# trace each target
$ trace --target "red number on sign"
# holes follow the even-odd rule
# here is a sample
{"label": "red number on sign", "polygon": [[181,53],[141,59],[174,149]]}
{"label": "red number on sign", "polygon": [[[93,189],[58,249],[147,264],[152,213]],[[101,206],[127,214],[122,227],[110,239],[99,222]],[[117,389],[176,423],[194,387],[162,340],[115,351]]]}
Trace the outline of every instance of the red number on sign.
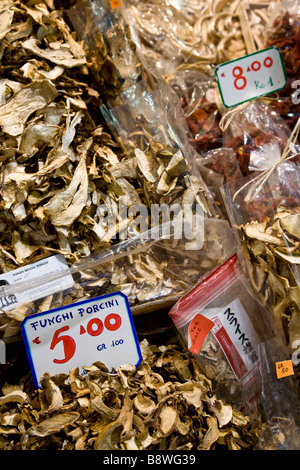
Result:
{"label": "red number on sign", "polygon": [[264,61],[265,68],[266,67],[268,68],[272,67],[273,63],[273,59],[270,57],[266,57]]}
{"label": "red number on sign", "polygon": [[[87,332],[92,336],[97,336],[101,334],[103,330],[103,324],[101,320],[97,318],[90,320],[87,325]],[[96,329],[93,328],[94,325],[96,325]]]}
{"label": "red number on sign", "polygon": [[[236,66],[233,70],[232,73],[235,78],[234,85],[238,90],[242,90],[246,87],[247,83],[247,81],[245,77],[243,75],[243,70],[240,66]],[[239,86],[238,82],[241,81],[243,82]]]}
{"label": "red number on sign", "polygon": [[251,65],[252,70],[255,71],[259,71],[261,67],[261,63],[258,61],[254,61]]}
{"label": "red number on sign", "polygon": [[50,347],[51,350],[53,350],[57,344],[61,341],[63,341],[64,351],[65,356],[64,359],[54,359],[53,362],[56,363],[60,364],[68,362],[73,356],[75,352],[76,348],[76,344],[73,338],[67,335],[63,335],[59,337],[60,333],[69,329],[69,326],[65,326],[55,331]]}
{"label": "red number on sign", "polygon": [[109,314],[105,319],[105,327],[110,331],[115,331],[120,327],[122,322],[121,317],[117,314]]}

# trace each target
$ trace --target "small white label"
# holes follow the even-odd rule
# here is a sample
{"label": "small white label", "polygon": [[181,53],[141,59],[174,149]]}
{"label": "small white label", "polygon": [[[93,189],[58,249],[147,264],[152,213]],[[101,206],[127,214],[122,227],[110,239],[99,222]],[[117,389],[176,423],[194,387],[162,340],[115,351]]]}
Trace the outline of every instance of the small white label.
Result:
{"label": "small white label", "polygon": [[90,366],[97,361],[104,363],[109,368],[115,369],[125,364],[138,365],[142,359],[141,353],[127,297],[122,293],[118,292],[94,298],[41,313],[26,317],[21,325],[21,329],[35,384],[38,388],[40,379],[45,372],[52,374],[67,373],[74,367],[78,367],[83,375],[85,366]]}
{"label": "small white label", "polygon": [[[65,258],[61,255],[55,255],[34,263],[0,275],[0,285],[3,287],[19,283],[43,278],[45,276],[61,272],[67,270],[68,266]],[[37,300],[44,297],[72,287],[74,283],[73,278],[71,274],[67,274],[57,279],[34,287],[34,282],[32,282],[32,287],[26,288],[26,290],[8,295],[2,295],[0,290],[0,309],[7,311],[13,309],[18,305],[24,303]]]}
{"label": "small white label", "polygon": [[236,299],[219,312],[212,320],[215,324],[212,330],[230,364],[232,369],[236,376],[237,380],[240,380],[252,370],[256,363],[256,347],[259,342],[258,336],[248,315],[239,299]]}
{"label": "small white label", "polygon": [[239,382],[253,370],[257,360],[256,355],[256,348],[260,341],[255,329],[247,313],[239,299],[236,299],[223,308],[210,308],[201,310],[201,314],[215,323],[211,331],[222,349],[236,377]]}
{"label": "small white label", "polygon": [[229,108],[250,100],[273,93],[282,89],[287,85],[287,78],[283,60],[280,50],[276,47],[272,47],[217,66],[215,72],[220,92],[224,106]]}

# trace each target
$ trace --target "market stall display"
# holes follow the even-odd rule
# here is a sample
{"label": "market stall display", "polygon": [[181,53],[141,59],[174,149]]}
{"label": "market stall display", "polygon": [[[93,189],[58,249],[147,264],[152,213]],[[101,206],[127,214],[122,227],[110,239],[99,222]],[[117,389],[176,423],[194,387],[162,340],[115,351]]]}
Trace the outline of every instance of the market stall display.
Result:
{"label": "market stall display", "polygon": [[[299,118],[297,96],[299,5],[285,0],[272,2],[239,0],[174,1],[46,0],[2,0],[0,6],[0,345],[13,347],[4,368],[0,362],[0,448],[7,450],[195,450],[299,449],[300,410],[299,399],[300,373],[297,349],[300,343],[299,200]],[[96,354],[94,364],[86,364],[82,375],[75,367],[67,374],[43,374],[40,390],[35,390],[30,372],[19,377],[17,348],[23,349],[22,322],[29,317],[118,292],[126,296],[138,334],[143,357],[140,365],[124,364],[111,372]],[[229,109],[223,104],[215,72],[218,65],[273,46],[281,51],[288,84],[279,92],[244,102]],[[62,341],[67,362],[69,336],[55,337],[55,345]],[[91,336],[101,335],[103,324],[98,318],[98,330],[88,330]],[[229,326],[225,332],[222,322],[225,317]],[[174,324],[165,329],[166,318]],[[87,333],[81,324],[80,335]]]}

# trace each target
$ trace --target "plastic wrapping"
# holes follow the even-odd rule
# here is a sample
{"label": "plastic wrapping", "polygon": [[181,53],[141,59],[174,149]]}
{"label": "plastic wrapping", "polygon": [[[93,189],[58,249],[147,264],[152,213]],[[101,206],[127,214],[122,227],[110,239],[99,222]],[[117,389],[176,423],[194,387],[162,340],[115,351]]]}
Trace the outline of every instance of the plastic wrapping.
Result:
{"label": "plastic wrapping", "polygon": [[229,215],[224,202],[222,189],[225,184],[229,184],[231,189],[234,193],[234,188],[238,189],[240,180],[242,176],[241,170],[237,160],[235,151],[232,149],[223,147],[219,149],[209,151],[201,155],[195,156],[195,161],[199,169],[201,176],[212,194],[214,199],[225,219],[229,220]]}
{"label": "plastic wrapping", "polygon": [[[176,222],[156,226],[138,235],[133,230],[133,235],[108,249],[98,252],[62,270],[10,285],[4,285],[1,289],[2,309],[0,319],[1,337],[5,340],[16,337],[20,334],[20,322],[28,315],[112,292],[121,291],[127,296],[133,315],[139,315],[171,307],[182,295],[194,285],[200,274],[206,272],[226,258],[232,251],[234,244],[233,236],[229,237],[230,229],[228,222],[216,219],[209,219],[209,224],[204,217],[199,216],[196,236],[188,226],[189,221],[178,218]],[[191,247],[195,242],[200,245],[197,250]],[[7,299],[5,307],[3,299]]]}
{"label": "plastic wrapping", "polygon": [[168,78],[168,82],[178,95],[191,136],[189,140],[198,153],[202,153],[222,146],[223,138],[222,132],[219,126],[221,116],[218,105],[217,89],[213,70],[203,66],[202,69],[192,68],[179,70],[172,76]]}
{"label": "plastic wrapping", "polygon": [[193,289],[180,299],[170,311],[169,315],[178,331],[184,347],[194,354],[201,369],[210,380],[217,396],[251,418],[257,428],[258,442],[254,449],[261,450],[288,450],[297,449],[299,445],[299,418],[300,404],[296,376],[290,376],[280,379],[276,373],[277,364],[289,359],[289,354],[281,339],[274,332],[272,320],[268,312],[258,300],[245,276],[236,254],[235,254],[211,272],[200,279]]}
{"label": "plastic wrapping", "polygon": [[268,314],[250,292],[247,286],[237,255],[233,255],[226,262],[219,266],[208,275],[203,277],[192,290],[176,303],[169,313],[187,348],[196,355],[199,364],[206,376],[212,380],[217,394],[238,409],[243,409],[248,413],[252,407],[257,414],[257,402],[260,392],[260,385],[257,368],[257,348],[259,343],[266,340],[272,329],[266,331],[265,326],[268,321]]}
{"label": "plastic wrapping", "polygon": [[299,170],[299,156],[295,152],[293,141],[297,136],[297,128],[295,128],[284,151],[281,156],[280,162],[263,172],[254,174],[240,180],[239,184],[235,186],[234,190],[227,184],[224,189],[224,199],[232,225],[236,227],[238,236],[240,240],[246,270],[256,293],[268,310],[272,312],[276,328],[276,333],[288,347],[290,355],[300,339],[300,314],[299,310],[300,300],[299,241],[300,237],[299,228],[300,175]]}
{"label": "plastic wrapping", "polygon": [[255,447],[256,450],[299,450],[300,440],[300,430],[299,426],[300,410],[300,403],[297,382],[294,376],[290,376],[280,380],[277,377],[274,365],[281,362],[284,357],[289,357],[282,343],[273,339],[258,345],[258,356],[259,372],[261,379],[261,392],[262,414],[264,422],[257,445]]}
{"label": "plastic wrapping", "polygon": [[282,0],[277,4],[269,21],[266,36],[265,47],[275,46],[281,50],[288,80],[285,88],[279,92],[279,99],[273,102],[272,106],[282,117],[292,129],[300,116],[299,95],[299,75],[300,71],[299,44],[300,25],[299,27],[300,11],[300,1]]}
{"label": "plastic wrapping", "polygon": [[136,52],[136,48],[135,44],[132,40],[128,26],[124,21],[122,13],[124,8],[123,6],[113,9],[110,4],[109,0],[83,0],[76,3],[73,7],[68,10],[68,15],[78,36],[83,42],[86,52],[87,57],[91,61],[93,76],[99,88],[103,100],[111,106],[116,105],[120,94],[130,88],[141,79],[149,79],[144,69]]}
{"label": "plastic wrapping", "polygon": [[215,48],[213,44],[209,44],[203,41],[201,35],[194,26],[198,18],[207,10],[207,6],[202,1],[197,4],[188,2],[174,2],[166,0],[162,1],[146,1],[136,2],[136,0],[131,0],[126,2],[126,20],[131,29],[132,35],[136,44],[144,65],[152,76],[157,79],[172,73],[179,67],[186,64],[198,62],[213,63],[216,59]]}
{"label": "plastic wrapping", "polygon": [[263,171],[277,163],[281,158],[281,154],[285,147],[290,136],[291,130],[282,118],[268,105],[259,100],[255,100],[251,102],[236,108],[223,116],[221,124],[224,128],[223,146],[234,150],[243,176],[249,175],[252,171]]}

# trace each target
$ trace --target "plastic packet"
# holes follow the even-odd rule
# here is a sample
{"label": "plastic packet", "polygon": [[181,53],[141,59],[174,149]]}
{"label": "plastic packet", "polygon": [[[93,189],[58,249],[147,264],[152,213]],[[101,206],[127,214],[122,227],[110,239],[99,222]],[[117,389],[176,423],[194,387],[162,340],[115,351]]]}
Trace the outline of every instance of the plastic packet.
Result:
{"label": "plastic packet", "polygon": [[187,2],[172,2],[165,0],[159,2],[155,0],[151,1],[144,1],[128,0],[124,14],[127,23],[130,27],[131,33],[137,46],[138,52],[145,67],[155,79],[159,79],[164,76],[171,74],[179,67],[190,63],[199,62],[213,63],[216,57],[214,49],[210,45],[203,42],[198,31],[194,30],[193,25],[205,9],[205,5],[192,5]]}
{"label": "plastic packet", "polygon": [[229,184],[232,189],[236,187],[238,188],[239,182],[242,177],[241,171],[238,163],[236,157],[234,150],[221,147],[222,148],[209,151],[200,155],[194,157],[202,178],[212,194],[216,203],[220,209],[222,214],[225,219],[230,219],[224,202],[222,189],[225,184]]}
{"label": "plastic packet", "polygon": [[[217,219],[207,219],[200,216],[195,220],[183,219],[178,215],[176,221],[155,226],[140,233],[136,229],[138,221],[133,221],[131,226],[132,232],[124,234],[124,240],[108,249],[104,249],[69,266],[55,270],[50,274],[42,273],[37,269],[30,279],[25,277],[18,282],[2,285],[1,296],[2,307],[0,317],[0,330],[1,338],[8,339],[18,337],[20,333],[20,324],[26,316],[94,297],[118,291],[122,292],[127,296],[133,316],[170,308],[180,296],[194,285],[200,274],[206,272],[229,256],[233,248],[233,238],[228,222]],[[21,269],[27,273],[32,272],[33,266],[29,265]],[[41,260],[39,263],[53,263],[52,257]],[[20,276],[20,271],[11,271],[11,276],[16,275]]]}
{"label": "plastic packet", "polygon": [[123,104],[114,108],[101,107],[104,117],[112,132],[136,167],[141,179],[141,184],[145,192],[147,204],[156,203],[165,203],[169,205],[179,202],[182,206],[195,203],[208,216],[217,216],[218,210],[211,194],[201,177],[194,160],[195,151],[188,142],[185,130],[186,124],[177,97],[168,85],[162,85],[155,90],[150,92],[145,90],[143,80],[122,94]]}
{"label": "plastic packet", "polygon": [[265,47],[275,46],[281,51],[287,76],[287,84],[285,88],[278,93],[279,99],[274,101],[272,106],[284,119],[288,123],[292,129],[300,116],[299,95],[299,84],[298,82],[300,69],[299,52],[299,38],[300,28],[299,24],[300,16],[300,1],[282,0],[274,6],[273,13],[270,18],[266,33]]}
{"label": "plastic packet", "polygon": [[202,67],[188,68],[182,68],[168,78],[168,82],[178,95],[191,136],[189,140],[198,153],[202,153],[222,146],[223,138],[222,132],[219,126],[221,115],[219,109],[217,95],[218,91],[216,85],[215,78],[211,69],[203,65]]}
{"label": "plastic packet", "polygon": [[291,130],[281,117],[268,105],[259,100],[254,100],[251,102],[236,108],[224,115],[220,124],[224,131],[223,140],[223,146],[234,150],[243,176],[247,176],[252,172],[266,170],[278,162],[290,136]]}
{"label": "plastic packet", "polygon": [[[265,326],[269,322],[268,314],[252,294],[246,283],[237,255],[235,254],[207,275],[203,276],[193,289],[191,290],[172,307],[169,314],[185,345],[196,357],[199,364],[206,376],[211,379],[217,394],[223,399],[237,408],[246,412],[256,414],[260,392],[260,384],[257,366],[257,348],[260,342],[265,341],[267,336]],[[267,333],[270,334],[272,324]]]}
{"label": "plastic packet", "polygon": [[280,341],[274,339],[258,344],[258,358],[259,372],[261,379],[261,399],[263,420],[263,424],[255,450],[299,450],[300,440],[300,404],[299,393],[297,383],[293,375],[279,379],[276,372],[276,364],[280,364],[288,355],[288,354]]}
{"label": "plastic packet", "polygon": [[273,315],[276,334],[281,338],[291,354],[300,338],[300,281],[299,258],[299,242],[300,238],[299,225],[300,177],[299,156],[289,151],[290,155],[283,153],[281,162],[264,172],[241,179],[233,192],[229,185],[225,185],[223,193],[226,207],[231,223],[237,230],[238,242],[241,247],[245,268],[254,290],[260,300]]}
{"label": "plastic packet", "polygon": [[99,91],[102,95],[103,100],[110,105],[115,105],[118,100],[119,95],[143,78],[147,81],[147,76],[136,53],[136,47],[131,38],[129,28],[124,21],[122,13],[125,6],[113,9],[109,0],[81,0],[68,10],[68,15],[78,36],[83,42],[88,59],[92,65],[92,70],[94,79],[98,85]]}

